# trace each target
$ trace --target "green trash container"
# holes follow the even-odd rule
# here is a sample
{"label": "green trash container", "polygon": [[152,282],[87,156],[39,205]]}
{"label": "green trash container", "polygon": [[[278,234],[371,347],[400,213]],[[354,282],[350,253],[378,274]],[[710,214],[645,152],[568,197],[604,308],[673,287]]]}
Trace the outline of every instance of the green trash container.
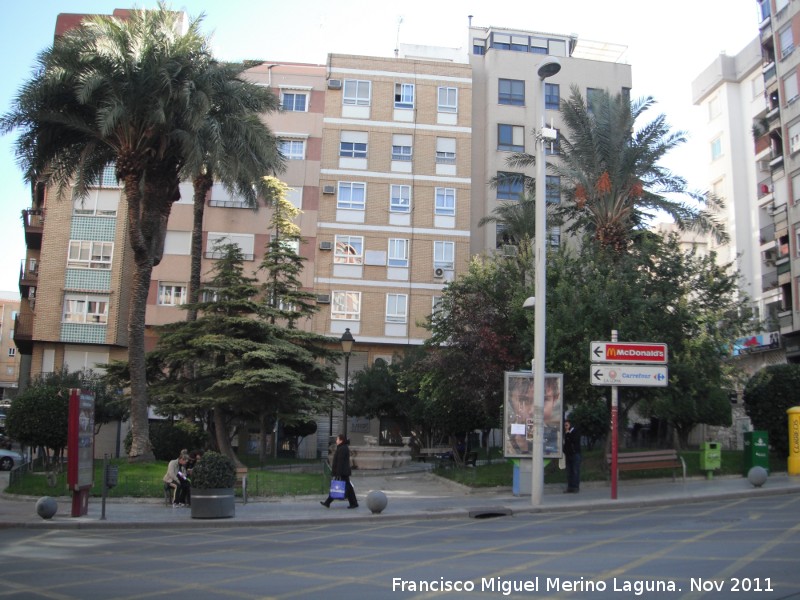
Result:
{"label": "green trash container", "polygon": [[759,466],[764,468],[769,474],[769,452],[768,433],[765,431],[752,431],[744,433],[743,476],[747,476],[751,468],[755,466]]}
{"label": "green trash container", "polygon": [[700,468],[707,472],[707,478],[711,479],[713,475],[713,471],[721,468],[721,451],[720,444],[716,442],[706,442],[701,446],[700,461]]}

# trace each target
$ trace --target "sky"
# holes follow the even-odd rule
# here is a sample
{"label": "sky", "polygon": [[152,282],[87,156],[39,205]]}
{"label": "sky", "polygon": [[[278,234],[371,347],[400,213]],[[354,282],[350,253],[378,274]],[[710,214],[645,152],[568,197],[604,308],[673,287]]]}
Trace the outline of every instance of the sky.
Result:
{"label": "sky", "polygon": [[[688,180],[690,189],[706,189],[709,155],[700,108],[692,106],[691,82],[723,52],[733,56],[758,35],[757,3],[751,0],[597,0],[544,1],[406,0],[400,3],[371,0],[191,0],[184,3],[166,2],[170,8],[187,12],[191,18],[204,15],[201,29],[211,36],[215,56],[222,60],[260,60],[325,64],[328,52],[392,57],[398,39],[400,43],[467,48],[469,15],[474,26],[493,26],[562,34],[576,34],[579,39],[627,45],[625,61],[631,65],[633,81],[632,98],[652,96],[658,104],[643,115],[648,122],[663,112],[673,129],[687,132],[688,142],[668,156],[662,164]],[[52,44],[55,23],[58,13],[90,13],[109,14],[116,8],[154,8],[156,0],[32,0],[5,0],[0,25],[0,112],[7,112],[21,85],[30,78],[37,54]],[[26,254],[20,212],[30,206],[30,193],[14,157],[14,134],[0,136],[0,237],[3,257],[0,261],[0,290],[18,291],[20,264]]]}

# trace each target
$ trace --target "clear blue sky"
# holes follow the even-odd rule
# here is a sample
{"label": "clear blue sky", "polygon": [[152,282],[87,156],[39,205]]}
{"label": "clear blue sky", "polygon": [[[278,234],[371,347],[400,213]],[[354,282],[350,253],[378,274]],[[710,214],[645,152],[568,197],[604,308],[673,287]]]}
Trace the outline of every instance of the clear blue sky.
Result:
{"label": "clear blue sky", "polygon": [[[758,34],[756,3],[752,0],[572,0],[568,2],[445,0],[407,0],[399,4],[358,0],[298,0],[294,2],[271,0],[195,0],[167,4],[175,10],[185,10],[191,17],[205,13],[204,31],[212,35],[216,55],[223,60],[254,59],[324,63],[328,52],[391,56],[399,33],[400,42],[455,47],[466,47],[468,15],[473,15],[473,25],[511,27],[564,34],[577,34],[579,38],[628,45],[627,60],[632,66],[635,97],[651,95],[659,102],[655,112],[664,112],[673,128],[689,132],[691,142],[671,156],[667,166],[687,178],[694,189],[706,187],[707,141],[700,139],[698,110],[691,105],[691,81],[723,51],[734,55]],[[58,13],[111,13],[114,8],[155,7],[156,1],[142,0],[129,4],[121,0],[17,0],[2,2],[3,18],[0,22],[0,111],[6,112],[17,90],[30,75],[37,54],[51,43]],[[20,211],[30,205],[30,197],[13,156],[13,136],[0,136],[0,233],[4,258],[0,262],[0,290],[17,291],[20,263],[25,253]]]}

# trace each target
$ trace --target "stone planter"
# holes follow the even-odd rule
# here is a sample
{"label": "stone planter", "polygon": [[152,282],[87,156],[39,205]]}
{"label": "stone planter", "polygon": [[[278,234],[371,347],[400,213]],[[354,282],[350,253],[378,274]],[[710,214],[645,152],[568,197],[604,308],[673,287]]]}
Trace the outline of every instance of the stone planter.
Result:
{"label": "stone planter", "polygon": [[220,488],[218,489],[192,489],[191,494],[191,517],[203,519],[224,518],[230,518],[234,517],[235,511],[235,494],[233,488]]}

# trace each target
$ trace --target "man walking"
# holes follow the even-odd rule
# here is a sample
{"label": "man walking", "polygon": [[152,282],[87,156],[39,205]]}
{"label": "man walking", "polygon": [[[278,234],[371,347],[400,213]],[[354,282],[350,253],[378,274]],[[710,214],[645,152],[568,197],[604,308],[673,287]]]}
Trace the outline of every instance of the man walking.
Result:
{"label": "man walking", "polygon": [[577,429],[571,424],[569,415],[564,420],[564,434],[563,449],[566,461],[567,479],[567,487],[564,493],[578,493],[580,485],[580,469],[582,457],[581,452],[580,435]]}
{"label": "man walking", "polygon": [[[336,448],[331,465],[333,478],[345,481],[345,496],[349,503],[348,508],[353,509],[357,508],[358,504],[354,489],[350,481],[351,470],[350,459],[349,444],[344,435],[339,433],[336,442]],[[322,505],[328,508],[334,499],[329,495],[325,501],[321,501]]]}

